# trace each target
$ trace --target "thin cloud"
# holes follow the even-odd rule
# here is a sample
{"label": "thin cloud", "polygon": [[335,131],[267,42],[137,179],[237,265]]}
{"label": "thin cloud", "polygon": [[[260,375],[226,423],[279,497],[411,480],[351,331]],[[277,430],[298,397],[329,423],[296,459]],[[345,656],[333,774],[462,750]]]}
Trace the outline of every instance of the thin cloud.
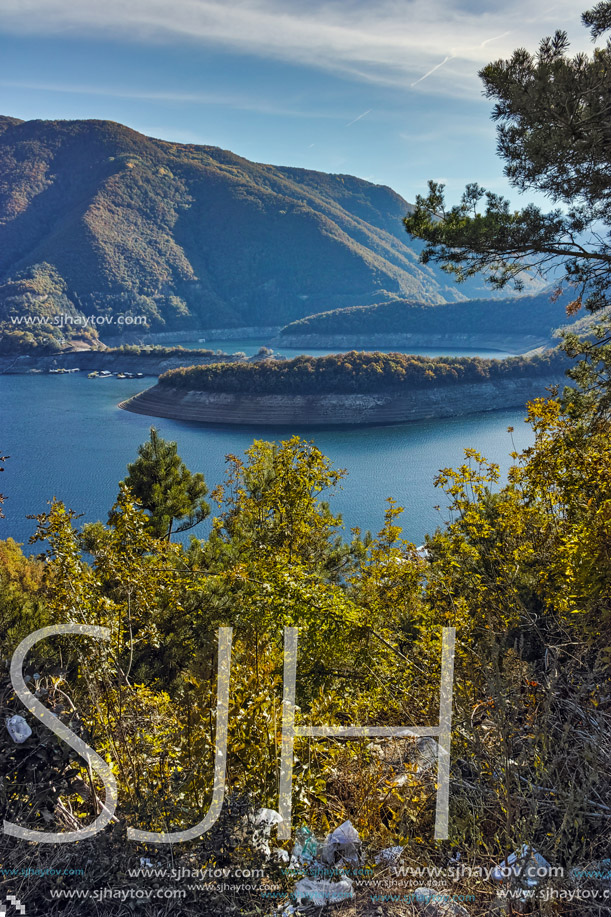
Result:
{"label": "thin cloud", "polygon": [[454,56],[448,55],[438,64],[432,68],[420,78],[411,84],[412,88],[421,83],[451,60],[452,60]]}
{"label": "thin cloud", "polygon": [[[456,59],[459,55],[453,53],[448,55],[438,64],[432,68],[420,78],[411,84],[412,88],[421,83],[451,60]],[[499,35],[483,40],[478,47],[482,48],[491,43],[499,40],[511,34],[510,30]]]}
{"label": "thin cloud", "polygon": [[354,124],[366,117],[366,116],[372,112],[372,109],[369,109],[350,121],[346,124],[346,127],[349,127]]}
{"label": "thin cloud", "polygon": [[521,0],[495,9],[475,10],[464,0],[385,0],[375,4],[358,0],[317,0],[307,5],[295,0],[245,0],[233,5],[220,0],[119,0],[105,0],[105,4],[95,4],[88,0],[3,0],[3,30],[25,34],[107,37],[157,45],[191,43],[338,73],[349,78],[401,88],[420,83],[451,59],[451,77],[441,87],[436,80],[426,84],[428,91],[463,96],[478,88],[477,71],[488,62],[487,44],[498,42],[498,56],[508,56],[513,50],[517,34],[521,45],[536,48],[541,38],[561,26],[577,37],[573,50],[590,49],[589,37],[581,26],[574,0],[561,0],[551,9],[544,0]]}
{"label": "thin cloud", "polygon": [[510,31],[506,31],[499,35],[485,40],[481,43],[480,47],[484,47],[490,43],[500,40],[510,35],[511,33]]}
{"label": "thin cloud", "polygon": [[250,98],[246,95],[208,92],[186,92],[159,90],[118,89],[114,87],[90,86],[81,84],[55,83],[28,81],[0,80],[0,88],[25,89],[39,92],[84,95],[142,101],[177,103],[189,103],[218,106],[240,110],[287,117],[335,120],[339,115],[329,111],[297,109],[278,105],[271,101]]}

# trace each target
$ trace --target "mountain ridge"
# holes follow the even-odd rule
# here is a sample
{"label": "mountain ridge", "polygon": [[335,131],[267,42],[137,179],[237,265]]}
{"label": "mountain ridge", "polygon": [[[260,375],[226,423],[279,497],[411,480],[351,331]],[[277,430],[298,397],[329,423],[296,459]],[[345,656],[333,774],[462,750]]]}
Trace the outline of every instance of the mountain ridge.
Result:
{"label": "mountain ridge", "polygon": [[371,340],[389,345],[402,339],[422,335],[447,337],[451,335],[471,338],[512,336],[540,338],[540,344],[551,344],[557,328],[568,326],[576,321],[577,315],[567,315],[566,308],[572,297],[568,290],[558,296],[550,287],[538,294],[499,299],[473,299],[460,303],[446,303],[435,306],[399,299],[368,305],[326,311],[299,319],[282,328],[278,339],[292,347],[305,343],[323,346],[333,346],[339,341],[356,342]]}
{"label": "mountain ridge", "polygon": [[[442,272],[418,262],[418,246],[406,235],[401,220],[411,205],[390,188],[352,176],[253,162],[220,147],[176,143],[147,136],[116,122],[98,120],[24,121],[4,115],[0,119],[0,333],[15,344],[54,343],[62,338],[52,325],[53,316],[140,314],[152,331],[287,324],[314,312],[409,296],[431,305],[462,300],[482,288],[475,283],[460,289],[450,284]],[[12,315],[41,316],[45,323],[34,329],[10,324]],[[83,337],[82,328],[66,335]]]}

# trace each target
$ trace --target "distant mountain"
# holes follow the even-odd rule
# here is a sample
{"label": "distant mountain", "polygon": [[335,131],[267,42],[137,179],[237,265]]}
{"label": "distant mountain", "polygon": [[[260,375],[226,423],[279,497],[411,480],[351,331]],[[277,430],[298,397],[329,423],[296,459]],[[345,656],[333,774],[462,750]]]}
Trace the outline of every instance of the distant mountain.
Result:
{"label": "distant mountain", "polygon": [[567,316],[565,307],[571,299],[570,292],[556,298],[549,289],[538,294],[504,299],[479,299],[440,305],[429,305],[409,300],[396,299],[371,305],[337,309],[308,316],[290,323],[281,330],[281,339],[296,340],[314,335],[325,339],[343,337],[357,344],[360,339],[375,338],[378,343],[383,339],[391,344],[402,335],[456,336],[479,337],[487,336],[531,337],[549,341],[555,329],[573,323],[576,318]]}
{"label": "distant mountain", "polygon": [[102,334],[122,330],[109,323],[114,315],[144,315],[151,331],[197,328],[280,325],[321,310],[407,297],[431,304],[460,300],[482,289],[480,282],[457,287],[440,270],[418,263],[418,244],[410,241],[401,222],[410,205],[391,189],[352,177],[254,163],[216,147],[177,144],[149,138],[119,124],[105,121],[28,121],[0,116],[0,330],[20,338],[68,333],[52,324],[58,314],[107,316],[108,325],[97,326]]}

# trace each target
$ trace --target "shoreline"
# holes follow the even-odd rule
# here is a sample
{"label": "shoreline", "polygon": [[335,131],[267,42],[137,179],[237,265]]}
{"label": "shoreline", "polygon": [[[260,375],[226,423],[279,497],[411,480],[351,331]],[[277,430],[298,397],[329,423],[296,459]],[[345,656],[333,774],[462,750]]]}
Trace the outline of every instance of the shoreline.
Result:
{"label": "shoreline", "polygon": [[39,354],[35,352],[0,355],[0,374],[17,374],[48,370],[64,366],[69,369],[82,366],[85,371],[116,369],[131,372],[142,372],[146,375],[159,375],[167,369],[207,362],[234,362],[237,358],[232,353],[224,352],[211,358],[189,356],[190,350],[184,355],[135,354],[108,352],[123,345],[179,345],[181,341],[191,341],[201,333],[202,350],[214,350],[214,340],[265,340],[265,344],[281,354],[283,347],[293,350],[305,349],[335,349],[339,352],[354,350],[372,351],[379,347],[388,348],[396,347],[409,354],[409,349],[472,350],[484,349],[512,355],[531,355],[554,346],[556,341],[530,335],[510,337],[472,334],[398,334],[382,333],[363,335],[280,335],[281,326],[249,327],[227,329],[205,329],[156,333],[145,336],[131,335],[106,339],[101,349],[86,348]]}
{"label": "shoreline", "polygon": [[551,378],[535,376],[451,385],[439,385],[428,388],[413,388],[409,391],[368,394],[288,395],[256,395],[193,391],[157,384],[120,403],[121,409],[135,413],[188,422],[245,426],[290,426],[307,427],[383,425],[438,419],[524,406],[531,399],[545,395],[546,386],[562,382],[563,376],[554,373]]}
{"label": "shoreline", "polygon": [[6,356],[0,357],[0,375],[29,374],[46,374],[52,369],[63,368],[88,372],[106,370],[117,372],[141,373],[145,376],[156,377],[170,369],[219,362],[244,362],[244,357],[236,357],[231,354],[215,355],[211,357],[191,356],[194,352],[186,350],[184,355],[163,355],[152,353],[132,354],[101,350],[88,350],[84,351],[67,351],[63,353],[42,355],[37,356],[28,354],[12,357]]}
{"label": "shoreline", "polygon": [[194,328],[182,331],[154,332],[145,335],[134,333],[127,333],[123,335],[114,337],[107,335],[102,343],[109,347],[116,347],[122,344],[148,344],[179,343],[183,341],[190,341],[201,336],[203,346],[216,340],[256,340],[262,337],[273,338],[279,335],[282,326],[245,326],[229,328]]}
{"label": "shoreline", "polygon": [[407,347],[458,350],[468,349],[475,350],[481,349],[496,350],[514,355],[525,355],[552,347],[557,343],[553,339],[534,335],[519,335],[508,337],[503,335],[456,333],[439,334],[435,333],[398,333],[382,332],[373,334],[355,335],[339,334],[335,335],[323,334],[279,335],[271,341],[273,346],[295,348],[303,347],[328,349],[336,347],[346,350],[374,350],[378,347]]}

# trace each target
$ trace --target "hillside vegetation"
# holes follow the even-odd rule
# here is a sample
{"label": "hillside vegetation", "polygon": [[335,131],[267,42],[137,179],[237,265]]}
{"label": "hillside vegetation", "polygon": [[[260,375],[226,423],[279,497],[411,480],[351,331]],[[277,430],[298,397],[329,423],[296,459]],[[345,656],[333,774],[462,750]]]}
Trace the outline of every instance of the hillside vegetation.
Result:
{"label": "hillside vegetation", "polygon": [[367,305],[337,309],[314,314],[290,323],[282,329],[281,336],[321,335],[326,336],[357,336],[383,334],[391,339],[398,334],[426,334],[531,335],[549,338],[555,329],[574,320],[566,314],[565,305],[570,296],[553,300],[549,291],[533,295],[499,300],[477,299],[461,303],[448,303],[441,307],[406,299],[399,299]]}
{"label": "hillside vegetation", "polygon": [[232,393],[285,394],[373,393],[406,386],[412,388],[481,381],[491,379],[560,373],[568,363],[566,355],[555,350],[531,358],[517,357],[504,360],[447,357],[435,359],[398,353],[352,352],[321,357],[300,356],[288,361],[265,360],[256,363],[214,364],[169,370],[158,379],[161,385],[199,391]]}
{"label": "hillside vegetation", "polygon": [[[135,331],[283,324],[320,310],[379,301],[397,296],[433,303],[463,299],[479,288],[479,281],[459,290],[441,271],[422,265],[417,258],[422,245],[409,240],[401,223],[410,205],[391,189],[352,177],[254,163],[216,147],[177,144],[149,138],[112,121],[28,121],[0,117],[0,316],[1,348],[26,349],[37,343],[50,346],[70,337],[104,338],[126,330],[115,322],[119,316],[139,317],[147,322]],[[98,324],[57,326],[53,320],[58,315],[99,317]]]}
{"label": "hillside vegetation", "polygon": [[[21,640],[40,627],[64,624],[108,627],[109,642],[71,633],[37,642],[27,657],[28,678],[45,708],[83,736],[113,773],[119,793],[114,822],[92,840],[57,844],[0,843],[2,896],[22,894],[29,917],[60,917],[83,912],[52,896],[58,887],[85,897],[93,886],[155,893],[158,873],[126,870],[126,862],[201,869],[264,867],[263,880],[239,886],[239,898],[212,883],[180,884],[168,867],[167,888],[181,888],[180,917],[234,913],[254,917],[288,904],[296,879],[252,833],[258,808],[278,808],[286,705],[285,627],[298,627],[296,725],[418,727],[439,722],[441,628],[456,628],[451,730],[448,840],[434,840],[439,770],[412,740],[296,738],[294,748],[291,842],[270,838],[291,853],[305,826],[319,839],[350,818],[363,840],[366,875],[356,874],[353,913],[374,917],[372,894],[389,887],[389,866],[374,866],[378,850],[400,845],[404,864],[432,871],[439,894],[473,895],[458,913],[474,917],[511,914],[493,901],[499,887],[489,872],[514,850],[531,847],[557,869],[552,889],[582,897],[536,900],[539,917],[603,917],[596,896],[607,888],[610,735],[611,539],[611,448],[609,413],[610,344],[572,371],[583,387],[528,406],[534,444],[513,460],[504,484],[498,467],[469,447],[459,467],[440,469],[440,527],[426,539],[426,556],[402,536],[399,507],[391,499],[378,535],[346,530],[329,503],[345,475],[311,443],[295,437],[279,443],[256,441],[242,456],[228,455],[226,480],[210,494],[216,504],[211,529],[183,546],[171,534],[207,515],[206,482],[182,464],[175,443],[162,443],[153,430],[123,482],[107,520],[78,528],[78,515],[56,499],[39,517],[34,541],[46,555],[27,559],[13,540],[0,542],[0,680],[4,717],[25,716],[32,733],[21,745],[5,737],[0,746],[0,799],[8,821],[35,831],[67,832],[89,826],[111,797],[100,775],[17,699],[7,666]],[[172,848],[136,844],[126,829],[172,832],[189,830],[209,818],[198,839],[174,841]],[[210,809],[216,762],[226,751],[227,787],[219,817]],[[409,903],[415,879],[398,874],[392,894]],[[228,677],[226,750],[221,747],[223,672]],[[468,870],[460,875],[447,870],[451,852],[459,850]],[[137,911],[144,917],[160,917],[159,901],[151,896]],[[113,902],[95,913],[127,913]],[[519,882],[508,876],[505,888],[519,891]],[[417,912],[392,908],[389,917]]]}

